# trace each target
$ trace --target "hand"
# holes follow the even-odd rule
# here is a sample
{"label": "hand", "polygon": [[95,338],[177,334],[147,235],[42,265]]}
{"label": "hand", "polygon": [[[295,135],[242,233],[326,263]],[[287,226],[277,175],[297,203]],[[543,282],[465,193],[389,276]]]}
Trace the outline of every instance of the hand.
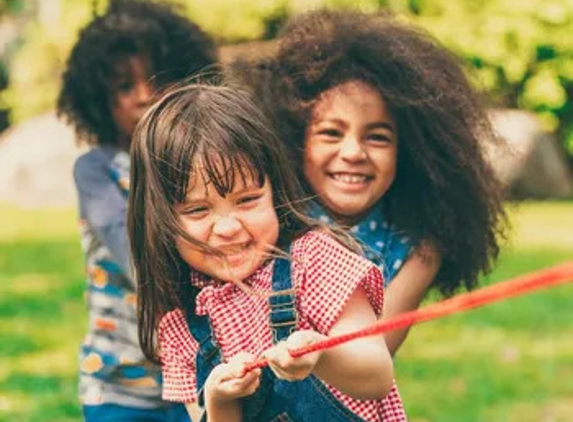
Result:
{"label": "hand", "polygon": [[282,341],[264,353],[264,357],[268,360],[269,366],[278,378],[290,381],[302,380],[312,373],[317,363],[322,355],[322,351],[313,352],[300,357],[295,358],[290,355],[289,351],[324,340],[326,336],[311,330],[298,331],[289,336],[286,341]]}
{"label": "hand", "polygon": [[220,364],[213,369],[206,381],[205,386],[205,399],[208,407],[210,403],[224,404],[233,401],[239,398],[248,396],[254,393],[259,386],[261,371],[260,369],[256,369],[245,374],[244,368],[246,363],[254,361],[255,357],[249,353],[241,352],[230,359],[228,363]]}

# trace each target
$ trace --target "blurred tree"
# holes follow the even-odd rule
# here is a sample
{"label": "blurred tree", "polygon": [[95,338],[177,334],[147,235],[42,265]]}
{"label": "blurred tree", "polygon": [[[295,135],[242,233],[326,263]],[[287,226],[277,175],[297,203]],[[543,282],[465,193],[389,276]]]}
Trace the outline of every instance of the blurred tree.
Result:
{"label": "blurred tree", "polygon": [[24,5],[24,0],[2,0],[0,3],[0,17],[11,14],[19,12],[23,7]]}
{"label": "blurred tree", "polygon": [[496,106],[527,109],[537,112],[544,122],[548,130],[554,130],[559,133],[569,154],[573,156],[573,39],[570,34],[573,23],[573,0],[563,0],[470,0],[455,2],[443,0],[409,0],[410,5],[415,4],[414,10],[409,10],[410,19],[421,25],[469,63],[475,83],[488,94]]}
{"label": "blurred tree", "polygon": [[[573,0],[467,0],[461,1],[439,0],[166,0],[186,6],[189,16],[223,44],[274,37],[288,16],[316,7],[355,8],[370,12],[386,9],[425,28],[438,39],[467,61],[472,79],[478,87],[488,94],[494,106],[523,108],[537,112],[549,129],[557,131],[569,153],[573,158],[573,37],[569,34],[573,24]],[[13,107],[13,119],[19,120],[52,107],[59,84],[59,74],[79,28],[90,18],[93,0],[59,0],[59,15],[35,20],[25,28],[25,40],[10,66],[10,86],[4,98]],[[3,9],[23,7],[24,0],[0,0],[0,16]],[[98,10],[104,10],[108,0],[97,0]]]}
{"label": "blurred tree", "polygon": [[56,96],[60,86],[60,77],[65,61],[70,50],[77,37],[78,31],[88,20],[91,16],[91,0],[39,0],[34,5],[33,18],[28,20],[23,27],[21,37],[23,41],[10,63],[9,70],[10,84],[4,95],[4,99],[12,107],[12,119],[16,122],[30,117],[53,108]]}
{"label": "blurred tree", "polygon": [[8,62],[10,54],[13,50],[18,38],[16,21],[13,17],[22,11],[24,4],[24,0],[3,0],[0,3],[0,91],[0,133],[10,125],[10,107],[9,103],[6,99],[5,91],[9,84],[9,77]]}

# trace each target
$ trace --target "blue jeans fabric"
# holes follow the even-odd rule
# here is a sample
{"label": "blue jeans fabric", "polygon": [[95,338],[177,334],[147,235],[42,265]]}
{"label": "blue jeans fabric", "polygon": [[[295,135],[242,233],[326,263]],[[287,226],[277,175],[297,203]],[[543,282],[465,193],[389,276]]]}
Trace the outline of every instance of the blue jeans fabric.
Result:
{"label": "blue jeans fabric", "polygon": [[[320,380],[312,375],[301,381],[291,382],[278,379],[269,368],[263,368],[260,386],[254,394],[243,399],[243,422],[365,422],[338,401]],[[276,258],[272,282],[273,295],[268,299],[271,310],[270,325],[273,331],[273,343],[287,338],[296,328],[297,318],[295,306],[295,296],[290,273],[290,261]],[[199,343],[201,349],[196,358],[197,376],[197,389],[199,393],[199,404],[203,405],[202,391],[206,380],[212,369],[221,362],[220,350],[213,337],[207,316],[198,316],[191,312],[187,312],[187,319],[190,332]],[[206,421],[206,415],[204,415],[202,421]]]}
{"label": "blue jeans fabric", "polygon": [[83,406],[83,414],[85,422],[192,422],[184,405],[179,403],[175,403],[165,407],[153,409],[147,409],[124,406],[113,404],[87,405]]}

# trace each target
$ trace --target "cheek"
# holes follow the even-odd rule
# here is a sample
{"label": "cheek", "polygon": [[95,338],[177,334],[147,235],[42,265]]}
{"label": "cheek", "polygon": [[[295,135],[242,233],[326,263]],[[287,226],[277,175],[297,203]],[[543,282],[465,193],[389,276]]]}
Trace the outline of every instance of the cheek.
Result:
{"label": "cheek", "polygon": [[314,188],[316,188],[316,184],[321,184],[320,178],[324,171],[329,157],[332,154],[327,146],[321,146],[316,143],[311,141],[305,147],[303,165],[303,173],[308,183]]}
{"label": "cheek", "polygon": [[373,162],[377,163],[376,168],[379,175],[387,178],[391,177],[392,178],[396,175],[397,162],[397,158],[396,151],[394,150],[392,151],[387,151],[383,153],[377,154],[373,157]]}
{"label": "cheek", "polygon": [[[191,237],[196,240],[200,242],[207,243],[209,235],[209,223],[206,221],[200,221],[190,220],[188,221],[184,220],[180,222],[184,231]],[[186,242],[181,239],[180,242]]]}
{"label": "cheek", "polygon": [[317,158],[318,152],[320,148],[318,143],[313,137],[309,137],[305,139],[303,147],[303,161],[307,166],[307,163],[315,162]]}
{"label": "cheek", "polygon": [[271,201],[266,208],[266,210],[258,214],[252,221],[252,227],[256,227],[256,229],[260,243],[266,244],[275,245],[278,239],[279,233],[279,223],[277,214]]}
{"label": "cheek", "polygon": [[178,238],[175,242],[177,251],[182,260],[192,267],[201,270],[202,266],[209,257],[201,250],[196,246],[189,243],[182,238]]}
{"label": "cheek", "polygon": [[112,115],[118,130],[122,133],[127,134],[131,134],[133,125],[131,121],[127,116],[126,112],[120,106],[116,106],[113,111]]}
{"label": "cheek", "polygon": [[274,245],[277,243],[279,235],[279,224],[278,217],[275,212],[269,225],[269,239],[266,241],[270,244]]}

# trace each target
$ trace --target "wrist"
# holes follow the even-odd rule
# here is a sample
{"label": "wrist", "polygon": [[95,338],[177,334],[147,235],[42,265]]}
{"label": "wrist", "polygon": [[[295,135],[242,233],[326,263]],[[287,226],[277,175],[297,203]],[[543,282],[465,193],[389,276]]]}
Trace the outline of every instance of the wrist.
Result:
{"label": "wrist", "polygon": [[240,400],[231,398],[216,396],[214,397],[206,394],[205,399],[205,413],[209,416],[209,420],[219,420],[230,421],[237,420],[241,413],[241,407]]}
{"label": "wrist", "polygon": [[230,406],[238,402],[238,399],[235,397],[230,397],[219,393],[215,390],[212,390],[208,388],[205,388],[204,395],[205,404],[205,408],[208,408],[210,406],[215,407],[225,407]]}

